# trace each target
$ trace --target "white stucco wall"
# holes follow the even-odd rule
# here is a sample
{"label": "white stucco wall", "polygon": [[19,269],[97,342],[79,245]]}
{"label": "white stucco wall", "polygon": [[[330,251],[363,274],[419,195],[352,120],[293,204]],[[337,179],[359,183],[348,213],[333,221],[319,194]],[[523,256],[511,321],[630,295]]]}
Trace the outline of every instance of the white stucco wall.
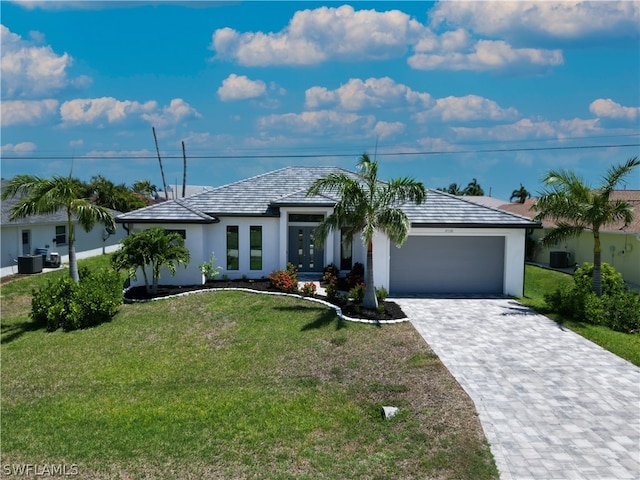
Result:
{"label": "white stucco wall", "polygon": [[[524,291],[524,249],[525,229],[464,228],[412,228],[410,234],[424,236],[430,235],[451,236],[500,236],[505,238],[505,255],[504,259],[505,265],[503,282],[505,295],[522,296]],[[376,287],[384,286],[388,291],[390,283],[390,271],[389,266],[391,241],[383,234],[377,231],[374,240],[374,282]]]}
{"label": "white stucco wall", "polygon": [[[56,226],[64,224],[61,223],[51,223],[53,224],[23,225],[1,225],[1,258],[2,276],[17,272],[17,259],[22,253],[22,232],[28,229],[31,233],[31,254],[35,253],[35,248],[46,248],[51,252],[56,252],[60,254],[62,263],[68,262],[68,243],[61,245],[57,245],[52,241],[56,236]],[[121,224],[117,226],[116,233],[112,235],[107,235],[103,226],[98,224],[89,232],[85,232],[83,228],[77,225],[75,227],[77,259],[85,258],[113,251],[118,248],[120,240],[127,235]],[[68,231],[66,235],[68,242]]]}

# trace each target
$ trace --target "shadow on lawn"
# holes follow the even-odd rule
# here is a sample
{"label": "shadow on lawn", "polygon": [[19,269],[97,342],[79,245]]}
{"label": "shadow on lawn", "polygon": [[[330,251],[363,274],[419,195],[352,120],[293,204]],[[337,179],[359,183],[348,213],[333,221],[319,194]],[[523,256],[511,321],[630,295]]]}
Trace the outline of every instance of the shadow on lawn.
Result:
{"label": "shadow on lawn", "polygon": [[301,328],[301,331],[307,331],[329,327],[332,323],[336,322],[336,330],[340,330],[347,327],[346,321],[337,315],[334,309],[319,308],[312,306],[301,306],[274,307],[277,310],[294,313],[299,312],[308,312],[311,310],[318,312],[316,319],[308,323]]}
{"label": "shadow on lawn", "polygon": [[32,321],[25,321],[23,322],[13,323],[9,325],[3,324],[0,327],[0,344],[6,344],[16,340],[26,333],[44,329],[45,326],[39,325]]}

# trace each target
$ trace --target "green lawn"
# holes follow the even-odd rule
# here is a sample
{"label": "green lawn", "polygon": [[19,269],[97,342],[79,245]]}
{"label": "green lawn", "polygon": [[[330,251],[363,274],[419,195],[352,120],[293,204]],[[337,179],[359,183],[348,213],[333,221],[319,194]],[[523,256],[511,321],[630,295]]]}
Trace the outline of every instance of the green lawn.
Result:
{"label": "green lawn", "polygon": [[[80,478],[292,478],[452,478],[495,479],[499,478],[472,402],[409,323],[380,327],[340,322],[330,309],[299,299],[238,292],[215,292],[134,305],[123,305],[113,321],[91,329],[66,333],[34,329],[28,320],[31,289],[57,273],[23,278],[2,286],[2,349],[1,464],[77,464]],[[391,420],[381,419],[381,405],[400,406],[399,415]],[[94,268],[95,262],[108,263],[108,256],[86,261]]]}
{"label": "green lawn", "polygon": [[563,284],[573,284],[572,276],[560,272],[529,265],[527,265],[525,271],[525,296],[518,299],[520,302],[537,310],[549,317],[561,323],[577,333],[619,356],[640,367],[640,334],[627,334],[611,330],[605,326],[595,325],[569,320],[550,310],[546,305],[543,297],[545,293],[552,292]]}

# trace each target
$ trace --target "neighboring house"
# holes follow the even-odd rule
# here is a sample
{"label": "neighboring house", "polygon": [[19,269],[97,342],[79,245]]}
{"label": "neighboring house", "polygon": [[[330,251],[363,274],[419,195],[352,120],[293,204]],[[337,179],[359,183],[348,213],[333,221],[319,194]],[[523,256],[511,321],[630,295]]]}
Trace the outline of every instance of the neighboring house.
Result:
{"label": "neighboring house", "polygon": [[[40,248],[59,253],[62,262],[68,262],[68,231],[66,211],[61,210],[53,214],[45,215],[36,215],[13,221],[9,220],[13,208],[19,201],[18,197],[10,197],[1,203],[1,220],[0,227],[1,255],[0,276],[4,276],[17,273],[18,257],[25,255],[33,255]],[[84,258],[116,250],[119,246],[119,242],[127,234],[120,225],[114,234],[109,234],[101,224],[97,224],[91,232],[85,232],[83,228],[76,223],[75,228],[77,258]],[[112,211],[114,216],[121,212]]]}
{"label": "neighboring house", "polygon": [[[213,189],[213,186],[202,186],[186,185],[185,192],[185,197]],[[182,198],[182,186],[180,185],[175,186],[167,185],[167,199],[172,200],[178,198]],[[157,191],[154,198],[158,201],[165,201],[165,192],[161,190]]]}
{"label": "neighboring house", "polygon": [[[610,197],[611,200],[625,200],[633,205],[635,214],[633,222],[626,226],[622,222],[606,225],[600,230],[602,261],[612,265],[617,271],[621,273],[626,282],[636,285],[640,285],[640,190],[615,190]],[[558,251],[567,257],[569,266],[580,265],[585,262],[593,263],[593,236],[590,230],[584,231],[579,237],[569,238],[550,247],[541,247],[540,242],[541,238],[556,225],[551,221],[545,220],[542,225],[544,229],[531,232],[531,237],[537,245],[531,260],[548,266],[554,259],[563,258],[556,256]],[[535,216],[536,212],[533,208],[536,199],[527,199],[524,204],[510,203],[498,207],[506,211],[531,218]]]}
{"label": "neighboring house", "polygon": [[[356,261],[366,265],[366,252],[359,237],[347,238],[340,232],[332,232],[322,247],[318,245],[314,230],[318,223],[332,211],[337,199],[325,195],[305,196],[313,181],[332,172],[341,172],[360,179],[356,173],[332,167],[288,167],[180,199],[165,202],[120,215],[116,218],[130,233],[157,226],[183,234],[192,259],[186,269],[179,267],[174,278],[166,271],[160,275],[163,282],[182,285],[198,284],[203,281],[198,266],[215,254],[215,265],[221,267],[220,274],[232,278],[262,278],[291,262],[302,272],[319,272],[331,262],[346,273]],[[474,293],[520,295],[523,291],[525,231],[540,225],[525,217],[481,205],[435,190],[429,190],[424,205],[407,204],[402,206],[412,224],[409,237],[400,250],[379,231],[374,238],[374,271],[376,287],[384,286],[391,294],[436,293]]]}

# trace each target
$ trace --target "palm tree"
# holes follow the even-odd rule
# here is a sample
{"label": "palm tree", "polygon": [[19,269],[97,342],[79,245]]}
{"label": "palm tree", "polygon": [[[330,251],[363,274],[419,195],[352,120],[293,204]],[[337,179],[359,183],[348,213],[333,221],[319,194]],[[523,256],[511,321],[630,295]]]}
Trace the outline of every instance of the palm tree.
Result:
{"label": "palm tree", "polygon": [[90,231],[96,223],[103,223],[108,230],[115,230],[116,226],[112,215],[108,209],[95,205],[83,195],[84,189],[82,182],[71,177],[54,176],[50,179],[25,174],[17,176],[7,182],[2,194],[2,200],[18,195],[22,197],[18,204],[13,208],[10,218],[12,220],[40,214],[51,214],[63,209],[67,212],[69,267],[70,277],[77,283],[79,279],[75,247],[74,217],[86,232]]}
{"label": "palm tree", "polygon": [[453,183],[449,185],[449,186],[445,191],[450,194],[454,195],[459,196],[463,195],[463,192],[456,183]]}
{"label": "palm tree", "polygon": [[133,183],[132,187],[132,191],[136,193],[152,197],[157,193],[157,187],[148,180],[138,180]]}
{"label": "palm tree", "polygon": [[361,178],[356,178],[343,173],[332,173],[315,181],[307,192],[308,196],[324,193],[339,193],[340,200],[335,204],[333,213],[325,218],[317,228],[316,237],[324,243],[329,232],[344,229],[345,233],[350,236],[360,232],[364,244],[367,248],[367,263],[363,308],[376,309],[378,305],[373,280],[373,237],[376,230],[380,230],[399,246],[406,240],[410,227],[409,219],[399,207],[404,203],[410,201],[421,204],[426,196],[426,189],[422,183],[406,177],[384,182],[377,180],[378,166],[377,161],[372,161],[365,152],[357,163]]}
{"label": "palm tree", "polygon": [[543,179],[547,186],[541,197],[536,202],[534,206],[538,213],[533,220],[553,219],[558,226],[551,230],[542,240],[543,245],[551,245],[566,238],[579,235],[586,229],[591,229],[594,240],[594,265],[592,283],[592,289],[598,296],[602,296],[600,228],[605,224],[622,220],[627,224],[633,220],[633,209],[630,203],[619,200],[610,200],[610,196],[617,184],[640,163],[637,156],[630,159],[624,164],[611,167],[598,189],[593,190],[571,170],[549,171]]}
{"label": "palm tree", "polygon": [[[166,266],[174,276],[177,264],[188,264],[190,260],[190,251],[185,247],[183,238],[178,232],[166,232],[163,228],[155,227],[130,235],[122,240],[120,249],[115,252],[111,260],[113,266],[117,271],[125,268],[129,270],[129,275],[135,279],[138,267],[142,270],[147,293],[155,294],[157,291],[161,268]],[[147,265],[151,265],[152,275],[152,285],[150,286],[146,269]]]}
{"label": "palm tree", "polygon": [[518,199],[518,203],[524,204],[527,198],[531,197],[530,191],[529,193],[524,186],[520,182],[520,188],[513,191],[510,198],[511,203],[514,199]]}
{"label": "palm tree", "polygon": [[482,196],[484,195],[484,191],[478,183],[476,178],[473,178],[472,180],[463,191],[463,195],[474,196]]}

